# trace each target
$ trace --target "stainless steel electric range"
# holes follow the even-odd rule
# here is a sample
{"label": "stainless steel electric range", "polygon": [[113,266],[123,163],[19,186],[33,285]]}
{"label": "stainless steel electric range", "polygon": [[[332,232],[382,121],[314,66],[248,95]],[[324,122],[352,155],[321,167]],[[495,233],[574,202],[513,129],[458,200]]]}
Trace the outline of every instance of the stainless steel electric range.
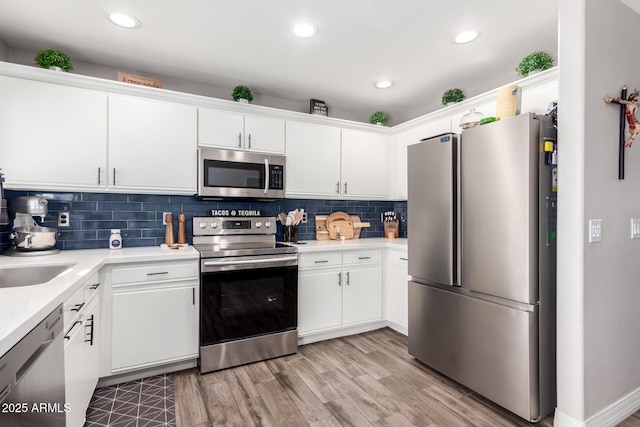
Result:
{"label": "stainless steel electric range", "polygon": [[285,355],[297,352],[298,265],[296,248],[275,241],[276,229],[276,217],[194,217],[193,222],[193,244],[200,254],[200,372],[204,373]]}

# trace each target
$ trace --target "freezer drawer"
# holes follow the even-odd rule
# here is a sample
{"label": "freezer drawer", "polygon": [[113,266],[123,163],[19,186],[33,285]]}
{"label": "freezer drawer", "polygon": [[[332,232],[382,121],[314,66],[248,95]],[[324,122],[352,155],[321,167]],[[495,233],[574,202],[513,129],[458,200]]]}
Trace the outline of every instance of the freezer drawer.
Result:
{"label": "freezer drawer", "polygon": [[[536,420],[541,416],[540,407],[538,352],[538,313],[519,310],[414,282],[409,282],[409,353],[420,361],[475,391],[526,420]],[[552,408],[547,401],[544,408]]]}

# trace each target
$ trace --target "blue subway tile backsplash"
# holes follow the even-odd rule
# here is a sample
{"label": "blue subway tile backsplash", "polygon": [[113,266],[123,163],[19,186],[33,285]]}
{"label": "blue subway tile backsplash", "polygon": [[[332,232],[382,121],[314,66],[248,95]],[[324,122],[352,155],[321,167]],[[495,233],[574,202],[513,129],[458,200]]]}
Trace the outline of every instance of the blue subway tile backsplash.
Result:
{"label": "blue subway tile backsplash", "polygon": [[[359,215],[362,222],[371,222],[371,227],[361,229],[361,238],[380,237],[384,235],[381,213],[393,209],[400,220],[400,237],[407,237],[407,201],[288,199],[273,201],[241,201],[235,200],[207,201],[187,196],[128,194],[24,191],[5,190],[5,197],[9,199],[25,195],[32,195],[46,198],[49,202],[49,213],[43,222],[36,218],[40,225],[57,228],[60,233],[56,247],[60,249],[76,249],[107,248],[111,228],[120,228],[123,239],[123,247],[157,246],[164,242],[165,228],[162,224],[163,212],[172,212],[174,216],[174,229],[177,229],[177,214],[184,213],[187,217],[187,236],[191,244],[192,225],[191,220],[194,216],[208,216],[211,209],[247,209],[260,210],[264,216],[276,216],[280,212],[286,212],[298,208],[304,208],[308,216],[308,223],[299,225],[298,240],[315,240],[315,215],[327,215],[336,211],[344,211],[352,215]],[[10,226],[0,227],[0,251],[9,247]],[[57,227],[57,215],[58,211],[68,211],[70,215],[70,227]],[[282,228],[279,221],[277,239],[282,241]]]}

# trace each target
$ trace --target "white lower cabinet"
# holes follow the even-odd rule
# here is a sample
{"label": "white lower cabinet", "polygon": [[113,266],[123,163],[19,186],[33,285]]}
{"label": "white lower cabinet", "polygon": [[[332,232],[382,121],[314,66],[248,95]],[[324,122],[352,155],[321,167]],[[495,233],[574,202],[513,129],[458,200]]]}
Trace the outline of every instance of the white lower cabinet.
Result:
{"label": "white lower cabinet", "polygon": [[407,250],[388,249],[386,253],[385,270],[384,305],[385,313],[385,317],[389,323],[389,326],[396,330],[405,334],[407,333],[408,323],[408,261]]}
{"label": "white lower cabinet", "polygon": [[98,274],[96,274],[85,283],[85,288],[81,288],[64,303],[65,313],[70,312],[72,316],[65,316],[64,356],[65,366],[65,398],[70,410],[66,415],[66,427],[79,427],[84,425],[86,412],[98,380],[99,366],[99,345],[100,339],[98,328],[100,321],[100,298],[98,292]]}
{"label": "white lower cabinet", "polygon": [[337,331],[354,326],[371,324],[382,320],[382,250],[366,250],[362,251],[328,252],[300,254],[299,270],[298,329],[301,337],[327,331]]}
{"label": "white lower cabinet", "polygon": [[109,286],[111,290],[110,313],[110,348],[102,354],[110,361],[106,374],[110,375],[173,363],[197,358],[199,347],[199,270],[198,259],[167,263],[142,263],[111,267]]}

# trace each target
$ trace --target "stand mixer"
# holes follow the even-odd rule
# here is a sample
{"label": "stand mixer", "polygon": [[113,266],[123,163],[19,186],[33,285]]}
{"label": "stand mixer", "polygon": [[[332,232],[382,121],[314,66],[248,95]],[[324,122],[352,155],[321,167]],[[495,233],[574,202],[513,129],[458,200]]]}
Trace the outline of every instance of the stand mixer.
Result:
{"label": "stand mixer", "polygon": [[44,198],[32,196],[23,196],[9,200],[9,211],[15,215],[12,231],[10,237],[14,247],[2,253],[5,255],[18,256],[25,256],[48,255],[58,253],[60,249],[54,249],[58,233],[58,229],[39,226],[36,222],[33,217],[38,215],[43,222],[45,217],[48,212],[48,201]]}

